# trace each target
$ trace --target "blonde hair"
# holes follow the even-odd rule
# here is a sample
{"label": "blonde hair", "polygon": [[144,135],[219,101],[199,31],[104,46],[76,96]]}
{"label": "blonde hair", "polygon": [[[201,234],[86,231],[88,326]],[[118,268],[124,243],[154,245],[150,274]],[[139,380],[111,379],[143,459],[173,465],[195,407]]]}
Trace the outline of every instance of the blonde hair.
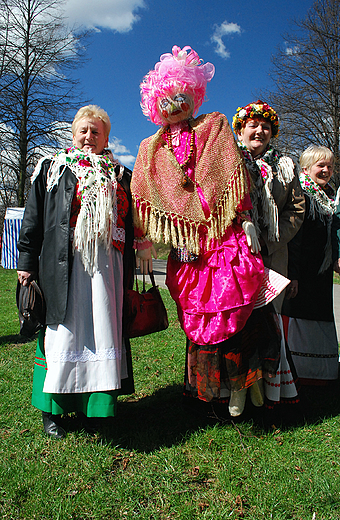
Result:
{"label": "blonde hair", "polygon": [[105,137],[108,137],[111,129],[111,125],[109,117],[105,110],[96,105],[88,105],[79,109],[74,118],[72,125],[72,135],[75,135],[76,130],[78,124],[80,120],[86,117],[89,118],[98,119],[102,121],[104,126],[105,132]]}
{"label": "blonde hair", "polygon": [[301,169],[305,169],[307,170],[311,168],[314,164],[321,160],[331,161],[334,166],[334,155],[332,151],[328,148],[324,146],[311,145],[300,155],[299,162]]}

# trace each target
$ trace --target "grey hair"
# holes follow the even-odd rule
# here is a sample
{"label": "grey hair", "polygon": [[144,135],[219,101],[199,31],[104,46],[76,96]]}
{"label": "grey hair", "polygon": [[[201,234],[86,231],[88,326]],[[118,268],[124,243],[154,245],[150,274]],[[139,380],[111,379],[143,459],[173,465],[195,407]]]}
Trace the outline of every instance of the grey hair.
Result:
{"label": "grey hair", "polygon": [[331,161],[334,166],[334,155],[332,151],[328,148],[324,146],[311,145],[300,155],[299,162],[301,169],[305,169],[307,170],[313,166],[316,163],[321,160]]}
{"label": "grey hair", "polygon": [[103,123],[105,131],[105,137],[108,137],[111,129],[111,125],[109,117],[105,110],[96,105],[88,105],[79,109],[74,118],[72,125],[72,134],[75,135],[78,123],[82,119],[86,117],[101,120]]}

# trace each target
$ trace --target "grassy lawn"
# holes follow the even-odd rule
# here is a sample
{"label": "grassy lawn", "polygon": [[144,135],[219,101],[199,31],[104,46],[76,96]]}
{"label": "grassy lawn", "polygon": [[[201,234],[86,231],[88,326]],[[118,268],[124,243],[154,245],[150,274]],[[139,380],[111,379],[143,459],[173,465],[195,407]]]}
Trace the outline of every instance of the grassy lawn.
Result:
{"label": "grassy lawn", "polygon": [[167,260],[170,251],[170,247],[168,244],[160,243],[155,243],[154,246],[157,253],[157,257],[158,259]]}
{"label": "grassy lawn", "polygon": [[36,341],[26,341],[17,334],[19,328],[15,305],[16,273],[0,269],[0,389],[0,519],[95,520],[151,519],[156,520],[176,519],[187,520],[199,519],[306,520],[340,520],[340,385],[337,381],[329,387],[301,393],[302,403],[295,413],[289,408],[282,414],[269,415],[261,409],[256,411],[248,402],[244,420],[231,422],[224,408],[181,399],[184,361],[184,336],[177,322],[175,307],[166,290],[161,292],[169,312],[170,328],[166,331],[132,341],[136,393],[121,399],[117,417],[108,421],[100,434],[92,436],[82,431],[75,417],[68,417],[69,432],[65,440],[57,441],[47,438],[43,433],[40,413],[30,405],[33,361]]}

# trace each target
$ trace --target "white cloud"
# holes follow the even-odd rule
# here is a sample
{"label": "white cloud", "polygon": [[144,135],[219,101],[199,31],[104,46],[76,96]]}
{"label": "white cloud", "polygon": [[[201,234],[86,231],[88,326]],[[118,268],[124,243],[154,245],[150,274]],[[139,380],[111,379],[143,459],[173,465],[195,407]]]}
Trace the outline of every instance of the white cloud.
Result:
{"label": "white cloud", "polygon": [[[66,77],[55,66],[56,61],[62,62],[62,58],[71,59],[77,55],[79,43],[72,33],[67,30],[64,26],[60,26],[56,18],[55,7],[51,4],[51,8],[45,8],[40,0],[29,11],[29,6],[23,2],[20,4],[23,8],[10,7],[10,12],[0,9],[0,26],[6,27],[6,31],[3,29],[1,37],[1,47],[9,46],[10,52],[2,52],[1,58],[3,61],[4,71],[15,69],[17,74],[24,68],[27,58],[25,52],[25,45],[28,28],[30,28],[30,47],[31,51],[30,58],[30,70],[47,80],[62,79]],[[57,57],[57,60],[50,61],[49,57],[51,52]],[[40,55],[40,46],[43,45],[46,52]],[[33,22],[28,25],[29,12]]]}
{"label": "white cloud", "polygon": [[286,44],[286,55],[291,56],[298,54],[300,49],[298,45],[290,47],[289,47],[287,43]]}
{"label": "white cloud", "polygon": [[90,29],[108,29],[122,33],[130,31],[134,23],[138,21],[140,17],[135,13],[140,9],[146,7],[144,0],[66,0],[65,7],[65,15],[69,20],[70,25],[81,26]]}
{"label": "white cloud", "polygon": [[109,145],[109,147],[112,151],[115,158],[119,160],[124,165],[129,167],[133,165],[135,161],[136,157],[132,155],[128,149],[123,145],[121,144],[121,140],[116,137],[114,137],[110,140]]}
{"label": "white cloud", "polygon": [[119,160],[120,163],[127,167],[131,169],[135,163],[136,157],[135,157],[131,155],[124,155],[122,156],[114,154],[114,157]]}
{"label": "white cloud", "polygon": [[216,44],[215,52],[222,58],[226,59],[230,57],[230,52],[226,48],[223,42],[222,38],[225,36],[229,36],[233,34],[241,34],[241,28],[238,24],[234,23],[229,23],[225,21],[220,25],[215,24],[214,29],[214,33],[211,37],[211,41]]}

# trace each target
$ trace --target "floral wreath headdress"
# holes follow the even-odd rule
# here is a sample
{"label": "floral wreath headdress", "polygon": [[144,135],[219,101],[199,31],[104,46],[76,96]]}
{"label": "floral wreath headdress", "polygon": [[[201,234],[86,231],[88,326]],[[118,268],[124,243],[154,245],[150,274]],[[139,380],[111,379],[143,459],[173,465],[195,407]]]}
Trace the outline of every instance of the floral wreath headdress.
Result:
{"label": "floral wreath headdress", "polygon": [[279,133],[279,118],[275,110],[271,106],[264,102],[259,100],[242,107],[238,107],[237,111],[233,118],[233,128],[236,134],[240,132],[241,129],[244,125],[247,119],[252,119],[258,117],[270,122],[272,130],[272,137],[277,137]]}
{"label": "floral wreath headdress", "polygon": [[204,64],[195,51],[190,46],[186,46],[182,49],[177,46],[173,46],[172,50],[172,54],[168,53],[161,55],[160,60],[155,66],[144,78],[140,86],[141,96],[141,106],[144,114],[154,123],[160,125],[164,124],[158,112],[157,102],[160,97],[164,97],[179,89],[193,98],[194,102],[194,108],[193,115],[195,115],[205,99],[207,82],[211,80],[215,72],[215,68],[213,64],[208,62]]}

